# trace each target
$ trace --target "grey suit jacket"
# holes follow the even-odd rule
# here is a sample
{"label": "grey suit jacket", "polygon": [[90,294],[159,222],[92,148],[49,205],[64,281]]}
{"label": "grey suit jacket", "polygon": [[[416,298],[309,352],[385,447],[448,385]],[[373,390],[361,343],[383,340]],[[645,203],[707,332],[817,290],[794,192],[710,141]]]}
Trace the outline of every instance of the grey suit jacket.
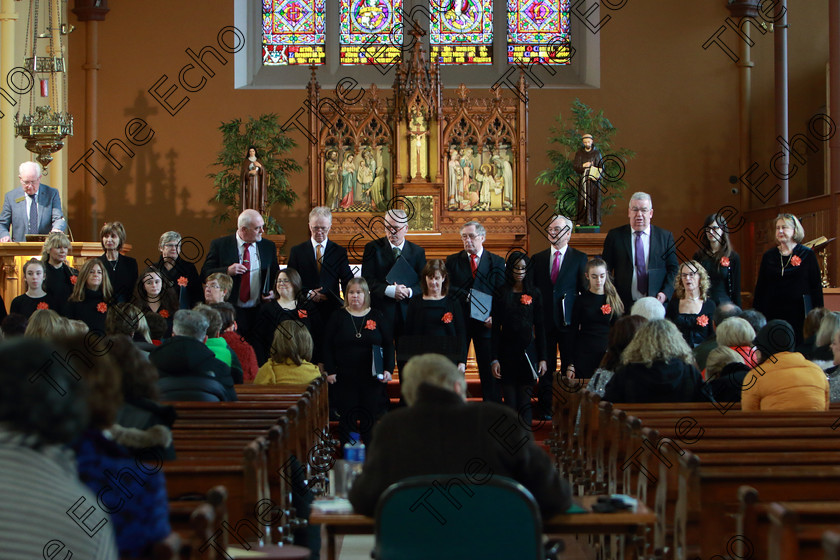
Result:
{"label": "grey suit jacket", "polygon": [[[11,241],[16,242],[23,242],[27,233],[29,220],[26,208],[26,196],[22,187],[18,187],[5,195],[2,211],[0,215],[0,238],[11,234]],[[66,222],[62,210],[59,194],[57,190],[41,183],[37,196],[38,233],[47,234],[53,229],[59,229],[66,232]]]}

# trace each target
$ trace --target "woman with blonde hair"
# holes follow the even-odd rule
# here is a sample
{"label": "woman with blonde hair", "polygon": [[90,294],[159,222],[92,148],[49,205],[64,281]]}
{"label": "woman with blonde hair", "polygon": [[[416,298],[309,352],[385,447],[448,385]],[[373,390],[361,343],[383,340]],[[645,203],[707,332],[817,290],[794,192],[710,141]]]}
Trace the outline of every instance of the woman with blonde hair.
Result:
{"label": "woman with blonde hair", "polygon": [[286,320],[280,323],[274,332],[273,342],[271,346],[271,356],[265,364],[259,369],[254,384],[261,384],[298,385],[306,384],[321,376],[320,369],[311,362],[314,346],[312,338],[308,330],[300,321]]}
{"label": "woman with blonde hair", "polygon": [[743,382],[746,375],[752,367],[746,364],[743,355],[727,346],[719,346],[711,351],[707,359],[706,372],[706,381],[710,391],[718,402],[740,402]]}
{"label": "woman with blonde hair", "polygon": [[79,271],[67,265],[66,259],[71,245],[69,238],[62,232],[51,232],[44,243],[41,260],[45,265],[45,277],[43,285],[45,291],[52,296],[57,305],[63,305],[68,299],[72,293],[75,280]]}
{"label": "woman with blonde hair", "polygon": [[710,395],[695,364],[693,353],[674,324],[666,320],[653,320],[642,326],[622,354],[621,366],[607,385],[603,399],[612,402],[638,402],[642,403],[655,402],[690,402],[710,400]]}
{"label": "woman with blonde hair", "polygon": [[108,276],[104,271],[101,259],[89,259],[82,267],[73,291],[65,307],[64,315],[70,319],[77,319],[86,323],[92,331],[105,333],[105,318],[112,295],[112,287]]}
{"label": "woman with blonde hair", "polygon": [[59,337],[64,337],[67,333],[67,321],[52,309],[41,309],[35,311],[30,317],[24,334],[26,337],[37,338],[47,340],[54,340]]}
{"label": "woman with blonde hair", "polygon": [[739,317],[730,317],[721,322],[716,331],[716,341],[720,347],[728,347],[740,355],[745,363],[751,368],[758,364],[753,344],[756,334],[754,329],[746,320]]}
{"label": "woman with blonde hair", "polygon": [[714,302],[709,298],[710,288],[709,276],[701,264],[694,260],[682,264],[674,283],[674,297],[669,301],[666,313],[666,318],[672,321],[677,327],[690,347],[694,348],[707,339],[714,331],[712,320],[716,306]]}

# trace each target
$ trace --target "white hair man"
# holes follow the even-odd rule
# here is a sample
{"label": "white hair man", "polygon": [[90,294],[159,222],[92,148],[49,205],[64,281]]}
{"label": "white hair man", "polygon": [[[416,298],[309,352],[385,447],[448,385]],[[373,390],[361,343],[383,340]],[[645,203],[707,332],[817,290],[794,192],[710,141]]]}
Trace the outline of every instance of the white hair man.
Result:
{"label": "white hair man", "polygon": [[19,169],[20,186],[6,194],[0,216],[0,242],[24,242],[27,234],[47,234],[53,232],[65,232],[66,222],[63,214],[59,192],[54,188],[41,184],[42,169],[39,163],[30,161],[20,164]]}

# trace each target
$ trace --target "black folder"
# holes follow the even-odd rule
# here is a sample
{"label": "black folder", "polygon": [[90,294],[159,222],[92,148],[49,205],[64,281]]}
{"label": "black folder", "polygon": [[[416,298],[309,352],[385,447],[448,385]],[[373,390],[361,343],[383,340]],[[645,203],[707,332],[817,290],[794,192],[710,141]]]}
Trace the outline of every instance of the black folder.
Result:
{"label": "black folder", "polygon": [[408,287],[415,286],[418,282],[419,278],[416,272],[402,256],[399,256],[386,277],[387,284],[401,284]]}

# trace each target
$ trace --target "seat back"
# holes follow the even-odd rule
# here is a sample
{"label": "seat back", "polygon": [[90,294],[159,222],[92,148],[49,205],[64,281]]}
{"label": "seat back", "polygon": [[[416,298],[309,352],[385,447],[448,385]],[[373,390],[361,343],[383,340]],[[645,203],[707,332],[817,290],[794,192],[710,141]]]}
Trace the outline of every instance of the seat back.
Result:
{"label": "seat back", "polygon": [[479,485],[462,476],[452,475],[434,475],[409,478],[390,486],[379,499],[375,516],[375,545],[373,557],[379,560],[439,560],[473,558],[515,558],[523,560],[544,558],[542,542],[542,524],[539,510],[531,493],[520,484],[508,478],[496,476]]}

